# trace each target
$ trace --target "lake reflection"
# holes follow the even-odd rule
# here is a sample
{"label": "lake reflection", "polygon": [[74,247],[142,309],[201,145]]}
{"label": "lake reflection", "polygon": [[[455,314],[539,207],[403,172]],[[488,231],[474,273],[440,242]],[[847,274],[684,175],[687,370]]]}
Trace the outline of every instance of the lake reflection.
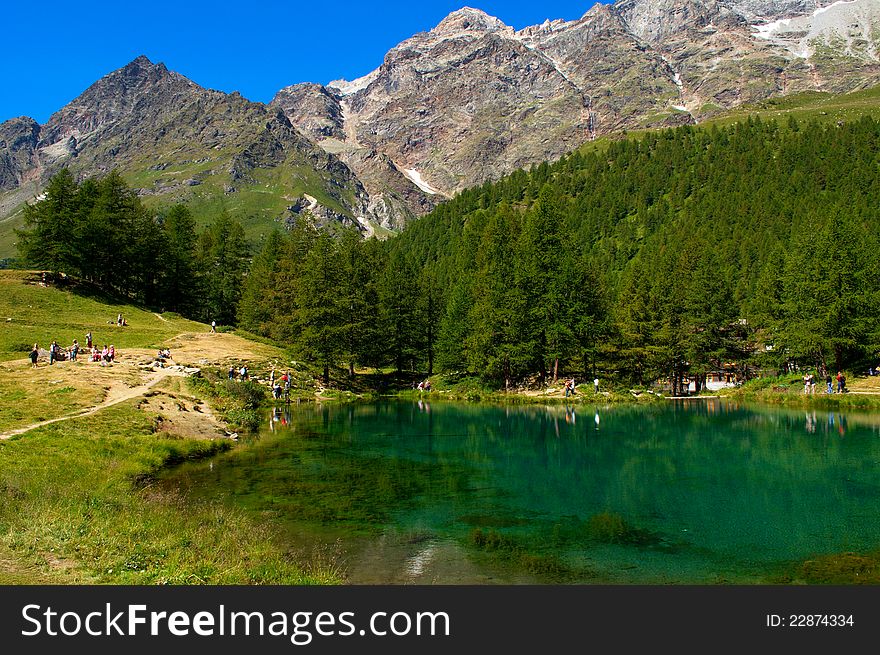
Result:
{"label": "lake reflection", "polygon": [[814,410],[786,411],[714,401],[685,401],[646,407],[499,406],[422,401],[339,405],[302,404],[271,411],[261,437],[211,461],[176,468],[164,483],[182,486],[188,493],[235,503],[281,524],[292,546],[308,550],[318,544],[339,544],[351,582],[432,583],[557,582],[665,583],[760,582],[786,564],[824,553],[871,550],[880,546],[879,417]]}

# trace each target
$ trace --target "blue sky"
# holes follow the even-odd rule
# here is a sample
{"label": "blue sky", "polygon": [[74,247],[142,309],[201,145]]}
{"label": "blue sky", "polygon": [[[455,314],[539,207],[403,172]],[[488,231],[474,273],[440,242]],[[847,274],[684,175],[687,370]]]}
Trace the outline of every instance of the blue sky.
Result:
{"label": "blue sky", "polygon": [[240,92],[248,99],[267,103],[282,86],[305,81],[325,83],[338,78],[355,79],[379,66],[387,50],[417,32],[429,30],[450,12],[465,6],[477,7],[518,29],[554,18],[577,19],[589,9],[594,0],[394,0],[383,2],[337,0],[302,2],[251,0],[200,2],[153,0],[149,2],[47,2],[39,3],[14,2],[4,5],[3,53],[0,57],[0,122],[17,115],[29,115],[41,123],[98,79],[143,54],[207,88]]}

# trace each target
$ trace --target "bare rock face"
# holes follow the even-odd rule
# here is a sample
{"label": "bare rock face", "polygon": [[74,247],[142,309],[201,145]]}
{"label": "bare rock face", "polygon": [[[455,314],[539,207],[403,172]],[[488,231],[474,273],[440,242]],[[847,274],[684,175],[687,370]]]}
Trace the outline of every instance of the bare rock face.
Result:
{"label": "bare rock face", "polygon": [[476,10],[463,10],[452,15],[430,32],[417,35],[393,49],[366,86],[340,98],[346,116],[346,132],[355,144],[385,153],[400,170],[414,170],[430,185],[448,194],[534,162],[534,152],[540,148],[550,158],[560,155],[584,141],[579,133],[584,105],[580,92],[549,60],[516,38],[512,29]]}
{"label": "bare rock face", "polygon": [[285,87],[277,93],[271,104],[281,109],[296,128],[316,142],[329,138],[344,139],[342,108],[338,98],[322,85],[306,83]]}
{"label": "bare rock face", "polygon": [[36,155],[40,132],[40,126],[33,119],[26,117],[12,119],[0,124],[0,191],[5,191],[17,188],[23,181],[28,172],[36,168],[39,162]]}
{"label": "bare rock face", "polygon": [[[880,3],[874,0],[833,3],[829,0],[620,0],[612,5],[596,5],[576,21],[552,20],[518,31],[477,9],[465,8],[452,13],[431,31],[415,35],[391,50],[380,67],[360,80],[332,82],[327,88],[309,89],[310,98],[299,100],[290,93],[281,104],[287,116],[330,151],[338,153],[359,176],[368,175],[362,163],[381,153],[420,188],[447,195],[534,163],[555,158],[597,135],[632,128],[645,128],[690,123],[740,104],[811,89],[847,92],[880,81],[875,35],[880,33]],[[324,99],[317,114],[307,111],[317,97]],[[424,209],[410,199],[405,204],[415,215]]]}

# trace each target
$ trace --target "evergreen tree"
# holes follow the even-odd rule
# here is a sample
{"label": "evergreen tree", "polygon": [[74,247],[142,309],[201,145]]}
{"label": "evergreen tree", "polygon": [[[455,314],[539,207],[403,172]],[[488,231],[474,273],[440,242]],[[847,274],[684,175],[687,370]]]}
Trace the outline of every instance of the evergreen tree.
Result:
{"label": "evergreen tree", "polygon": [[225,214],[221,214],[202,233],[200,237],[198,265],[204,280],[200,305],[202,319],[207,322],[214,321],[221,324],[235,324],[237,307],[249,261],[249,253],[243,229],[239,223],[232,220]]}
{"label": "evergreen tree", "polygon": [[196,255],[198,242],[196,235],[195,222],[186,205],[177,204],[170,209],[164,219],[165,249],[163,258],[165,271],[161,306],[166,309],[190,316],[195,310],[199,294],[200,278],[197,273]]}
{"label": "evergreen tree", "polygon": [[50,179],[45,190],[45,198],[37,202],[26,204],[24,208],[24,230],[16,230],[19,253],[28,265],[58,273],[63,272],[78,273],[82,257],[80,239],[82,217],[77,204],[77,185],[71,173],[65,168]]}

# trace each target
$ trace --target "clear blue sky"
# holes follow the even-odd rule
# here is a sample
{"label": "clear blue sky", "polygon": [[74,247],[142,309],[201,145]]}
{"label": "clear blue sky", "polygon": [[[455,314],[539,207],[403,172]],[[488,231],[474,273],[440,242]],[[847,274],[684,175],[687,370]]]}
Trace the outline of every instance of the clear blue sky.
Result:
{"label": "clear blue sky", "polygon": [[41,123],[101,77],[143,54],[203,86],[228,92],[237,91],[252,101],[269,102],[279,88],[298,82],[328,82],[338,78],[355,79],[379,66],[387,50],[415,33],[430,29],[449,13],[466,5],[481,9],[518,29],[554,18],[575,19],[583,15],[595,0],[394,0],[382,2],[339,0],[316,1],[222,0],[196,2],[160,0],[148,2],[84,2],[48,0],[42,3],[13,1],[3,5],[3,45],[0,57],[0,121],[27,114]]}

